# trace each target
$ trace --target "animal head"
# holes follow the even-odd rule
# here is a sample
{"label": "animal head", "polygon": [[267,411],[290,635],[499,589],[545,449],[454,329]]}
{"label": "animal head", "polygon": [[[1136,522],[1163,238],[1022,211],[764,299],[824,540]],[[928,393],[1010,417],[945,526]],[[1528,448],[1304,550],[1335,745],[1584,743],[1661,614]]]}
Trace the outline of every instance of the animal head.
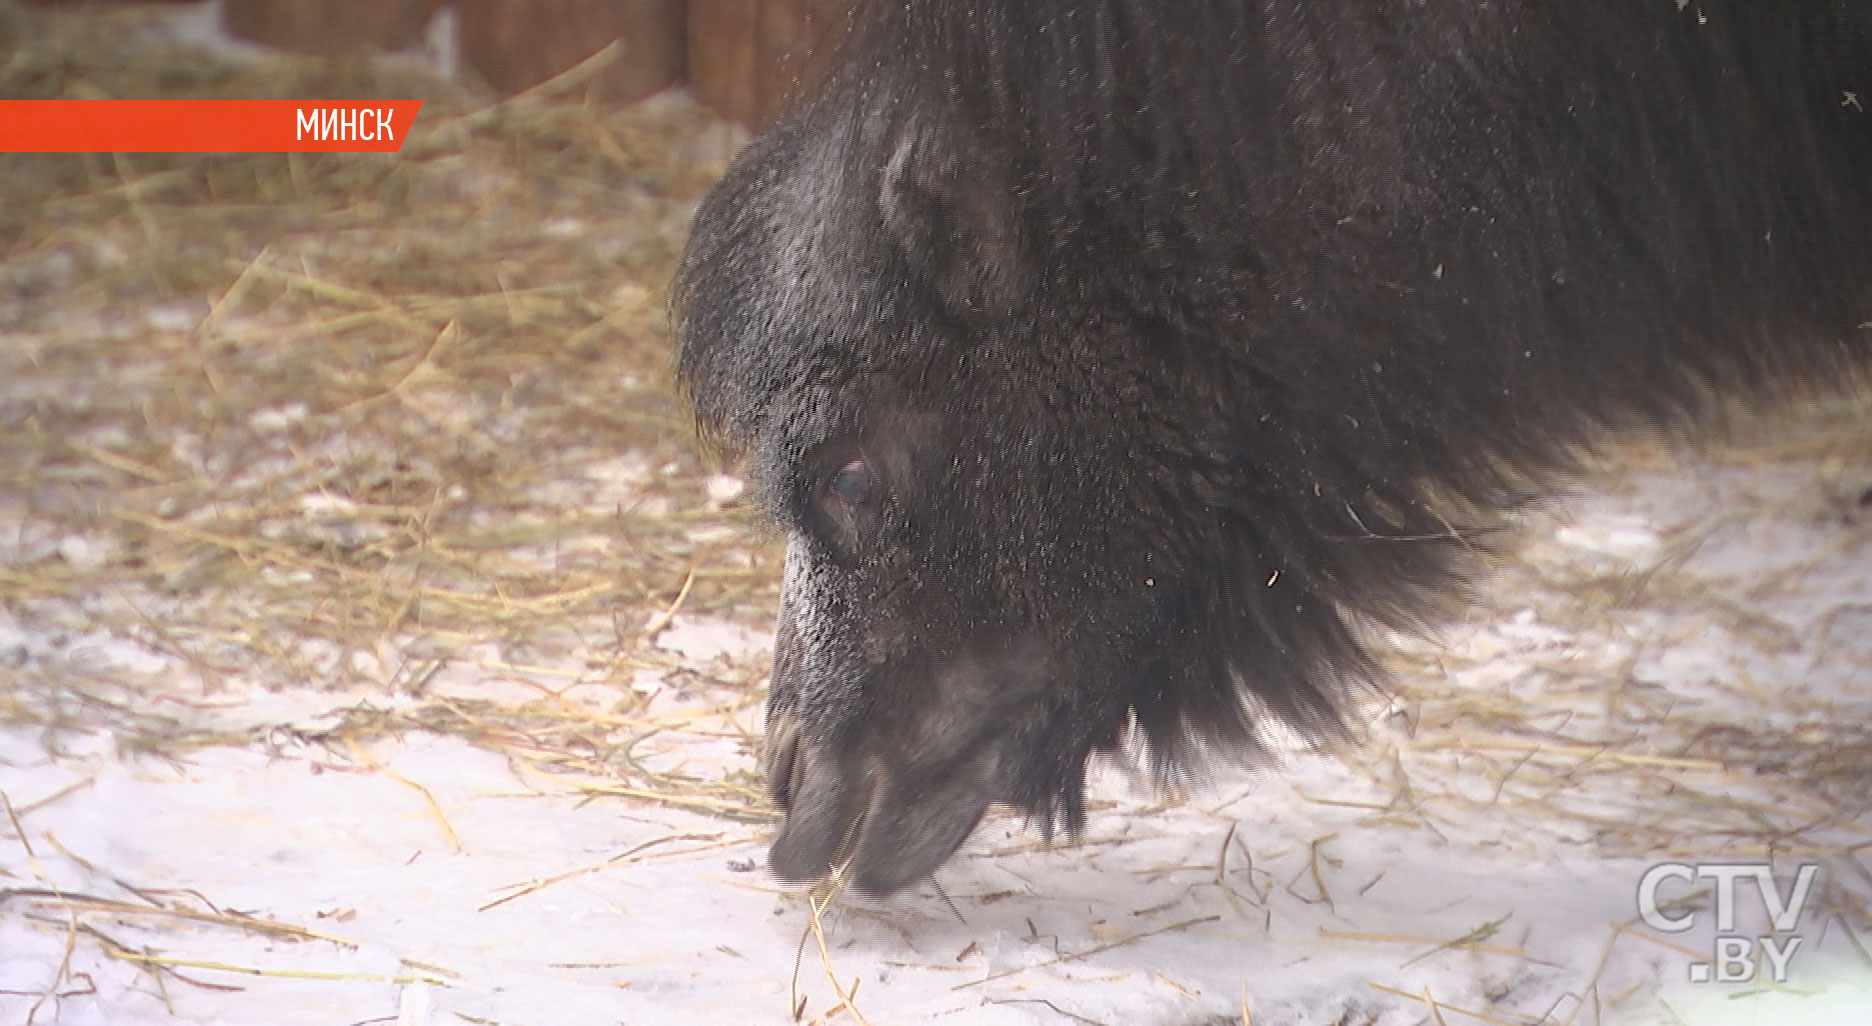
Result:
{"label": "animal head", "polygon": [[1243,369],[1200,334],[1149,269],[1039,252],[1005,168],[983,141],[860,118],[831,122],[807,118],[756,143],[699,210],[676,296],[683,338],[680,371],[705,430],[746,451],[762,502],[789,539],[767,719],[769,793],[787,815],[770,854],[777,875],[800,882],[844,867],[859,890],[883,894],[917,881],[953,854],[992,802],[1024,809],[1044,830],[1080,828],[1087,758],[1119,747],[1135,727],[1162,773],[1176,773],[1207,748],[1252,749],[1263,712],[1320,736],[1335,730],[1337,682],[1364,665],[1321,566],[1307,512],[1237,456],[1244,444],[1284,450],[1283,428],[1244,418]]}

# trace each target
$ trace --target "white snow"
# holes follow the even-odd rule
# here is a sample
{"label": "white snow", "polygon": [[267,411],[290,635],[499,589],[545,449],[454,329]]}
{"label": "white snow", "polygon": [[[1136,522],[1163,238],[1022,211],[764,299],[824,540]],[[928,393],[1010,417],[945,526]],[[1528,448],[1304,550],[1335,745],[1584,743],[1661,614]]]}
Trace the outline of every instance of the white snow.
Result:
{"label": "white snow", "polygon": [[[219,726],[274,724],[262,743],[204,748],[176,764],[122,750],[109,731],[0,729],[0,789],[24,834],[0,824],[0,1020],[140,1026],[144,1024],[784,1022],[858,1021],[840,1006],[834,979],[869,1023],[1188,1023],[1249,1014],[1253,1023],[1865,1023],[1872,973],[1841,902],[1872,896],[1865,816],[1809,826],[1775,862],[1789,876],[1803,860],[1822,865],[1786,988],[1691,982],[1691,966],[1714,951],[1715,916],[1706,910],[1691,933],[1665,936],[1638,921],[1639,877],[1662,861],[1736,860],[1686,820],[1689,850],[1620,851],[1617,831],[1654,813],[1696,817],[1675,788],[1741,796],[1775,784],[1722,773],[1586,772],[1591,758],[1555,751],[1501,776],[1483,744],[1448,761],[1449,790],[1427,787],[1461,725],[1427,722],[1440,700],[1434,687],[1399,696],[1405,728],[1379,728],[1371,766],[1300,754],[1275,771],[1234,773],[1192,794],[1159,800],[1115,767],[1098,772],[1088,837],[1051,850],[1015,818],[995,815],[931,886],[878,903],[842,898],[825,916],[826,959],[811,938],[809,905],[759,871],[766,829],[620,796],[595,801],[462,740],[412,732],[350,752],[299,739],[361,703],[396,706],[388,696],[259,690],[187,713]],[[1799,475],[1694,463],[1687,472],[1639,474],[1625,496],[1588,498],[1529,537],[1535,576],[1625,559],[1614,580],[1678,559],[1710,589],[1680,609],[1657,603],[1603,625],[1550,615],[1560,593],[1494,585],[1496,606],[1402,650],[1440,653],[1453,691],[1474,687],[1566,718],[1599,716],[1616,682],[1594,668],[1625,665],[1635,688],[1660,687],[1689,714],[1747,729],[1775,718],[1797,727],[1821,699],[1872,711],[1865,630],[1816,623],[1822,609],[1868,608],[1864,525],[1798,514],[1810,486]],[[771,636],[723,621],[679,613],[653,640],[688,666],[759,666]],[[51,667],[77,650],[145,672],[158,654],[115,639],[69,639],[58,649],[5,620],[0,645],[12,667]],[[1702,511],[1733,508],[1764,487],[1792,514],[1740,522],[1675,555],[1670,542]],[[745,743],[701,730],[658,753],[696,772],[752,769]],[[1557,760],[1578,787],[1548,815],[1509,799]],[[528,685],[457,672],[429,684],[455,696],[526,694]],[[1696,612],[1729,588],[1762,592],[1738,628]],[[707,702],[650,668],[635,671],[648,702]],[[320,939],[272,937],[195,914],[217,912],[312,930]],[[1758,686],[1791,688],[1757,703],[1725,685],[1739,660],[1753,666]],[[1384,758],[1416,782],[1424,809],[1399,808]],[[1762,649],[1738,631],[1772,619],[1794,640]],[[1785,588],[1760,583],[1818,553],[1833,553]],[[159,956],[175,973],[159,979],[130,953]],[[1598,682],[1575,694],[1556,665]],[[757,710],[732,712],[757,732]]]}
{"label": "white snow", "polygon": [[[160,643],[189,594],[80,594],[66,617],[0,605],[0,1023],[76,1026],[539,1025],[776,1023],[1391,1026],[1468,1024],[1863,1026],[1872,1020],[1872,808],[1872,513],[1860,498],[1872,456],[1861,449],[1843,469],[1817,457],[1651,460],[1538,517],[1472,613],[1393,650],[1401,685],[1348,760],[1298,753],[1273,769],[1227,771],[1190,793],[1157,796],[1123,766],[1098,767],[1085,838],[1049,847],[1015,817],[994,813],[936,882],[880,903],[842,896],[825,913],[822,957],[806,896],[780,887],[760,869],[769,826],[711,816],[447,735],[408,726],[354,746],[333,731],[344,722],[534,703],[603,717],[620,708],[682,724],[628,752],[650,771],[710,782],[753,780],[760,711],[747,686],[763,674],[773,637],[763,628],[679,611],[614,666],[539,664],[506,641],[471,639],[415,686],[421,639],[385,638],[372,650],[293,638],[286,654],[324,681],[354,670],[349,690],[212,674]],[[1692,982],[1693,966],[1711,961],[1719,924],[1706,896],[1690,932],[1666,935],[1640,921],[1639,880],[1660,863],[1754,862],[1768,837],[1783,884],[1805,863],[1819,867],[1785,985]],[[544,498],[574,510],[668,512],[673,500],[644,490],[686,470],[663,454],[596,453]],[[0,488],[0,575],[53,554],[72,567],[105,566],[125,555],[110,534],[69,531]],[[283,464],[368,439],[298,439],[309,408],[291,401],[254,412],[251,427],[277,439],[235,483],[257,493]],[[60,316],[100,339],[198,329],[207,298],[142,314],[70,306]],[[347,498],[313,498],[277,529],[358,545],[385,529]],[[272,59],[220,34],[215,5],[179,5],[169,32],[233,60]],[[148,632],[125,637],[91,629],[79,606],[147,610]],[[88,403],[82,385],[9,382],[6,401]],[[198,472],[230,456],[178,426],[171,457]],[[34,272],[47,295],[76,291],[81,268],[56,251]],[[202,742],[180,757],[154,754],[134,713]],[[453,23],[445,14],[415,60],[453,66]],[[606,299],[614,310],[661,309],[662,296],[630,284]],[[711,508],[740,501],[745,483],[722,474],[704,484]],[[1737,936],[1759,936],[1764,912],[1744,884]],[[439,426],[490,429],[466,406],[433,411]],[[100,424],[80,441],[103,451],[126,443],[123,429]],[[1857,745],[1857,778],[1820,772]],[[571,544],[537,550],[544,568],[578,554]],[[547,233],[591,235],[596,225],[562,218]],[[728,541],[715,527],[687,536],[697,547]],[[100,266],[128,259],[104,238]],[[0,340],[27,359],[30,335]]]}
{"label": "white snow", "polygon": [[692,661],[705,664],[748,651],[752,646],[763,643],[771,646],[771,637],[711,618],[689,616],[680,614],[672,618],[671,625],[656,636],[655,643],[657,647],[679,654]]}

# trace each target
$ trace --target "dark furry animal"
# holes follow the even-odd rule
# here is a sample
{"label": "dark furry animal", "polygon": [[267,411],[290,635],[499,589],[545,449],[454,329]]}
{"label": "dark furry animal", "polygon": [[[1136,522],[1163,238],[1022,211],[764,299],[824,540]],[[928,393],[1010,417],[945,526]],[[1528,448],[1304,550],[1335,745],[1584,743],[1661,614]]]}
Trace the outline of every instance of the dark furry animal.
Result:
{"label": "dark furry animal", "polygon": [[682,375],[704,429],[748,451],[764,502],[790,535],[768,721],[770,792],[787,814],[770,856],[780,878],[811,881],[843,866],[861,891],[887,893],[926,876],[958,847],[992,801],[1020,807],[1044,829],[1081,827],[1085,762],[1138,728],[1161,772],[1178,773],[1212,754],[1252,754],[1264,715],[1319,740],[1339,730],[1347,692],[1376,676],[1360,639],[1370,624],[1416,625],[1459,589],[1464,528],[1513,503],[1604,429],[1684,422],[1720,395],[1792,390],[1866,367],[1872,338],[1872,3],[1831,0],[889,0],[864,21],[822,97],[749,148],[699,210],[676,292]]}

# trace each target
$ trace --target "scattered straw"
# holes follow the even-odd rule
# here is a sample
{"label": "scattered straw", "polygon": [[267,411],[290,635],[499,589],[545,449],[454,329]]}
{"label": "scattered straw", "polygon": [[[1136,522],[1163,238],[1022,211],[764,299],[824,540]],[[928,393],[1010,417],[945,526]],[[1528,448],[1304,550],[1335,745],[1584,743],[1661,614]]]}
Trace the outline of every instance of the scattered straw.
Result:
{"label": "scattered straw", "polygon": [[1317,932],[1322,938],[1373,943],[1426,946],[1426,950],[1400,965],[1407,966],[1446,950],[1461,950],[1508,956],[1528,963],[1551,967],[1555,964],[1534,958],[1526,949],[1481,943],[1485,935],[1492,935],[1505,919],[1487,924],[1460,938],[1444,941],[1424,937],[1335,930],[1323,927]]}
{"label": "scattered straw", "polygon": [[[565,881],[642,860],[646,851],[667,844],[687,841],[696,842],[719,842],[720,834],[678,834],[655,838],[642,842],[600,862],[568,870],[546,878],[522,884],[509,885],[503,889],[510,892],[478,907],[477,911],[484,912]],[[717,843],[705,843],[697,847],[685,849],[675,854],[687,854],[719,847]]]}
{"label": "scattered straw", "polygon": [[826,1018],[844,1011],[849,1013],[860,1026],[870,1026],[854,1002],[859,983],[855,976],[848,988],[840,984],[832,964],[821,917],[824,906],[832,900],[833,894],[828,894],[823,900],[809,897],[809,904],[811,911],[811,934],[816,943],[824,973],[839,999],[839,1004]]}
{"label": "scattered straw", "polygon": [[15,899],[56,906],[60,910],[75,912],[102,912],[121,919],[166,919],[226,927],[277,939],[301,941],[320,941],[355,950],[359,944],[348,939],[298,926],[250,916],[145,905],[50,888],[0,888],[0,905]]}
{"label": "scattered straw", "polygon": [[440,826],[452,849],[459,853],[464,850],[460,839],[432,792],[426,787],[386,766],[353,737],[346,737],[345,741],[349,750],[357,760],[384,774],[393,780],[414,790],[422,797],[432,816]]}
{"label": "scattered straw", "polygon": [[183,968],[207,970],[252,976],[337,982],[358,982],[404,984],[419,983],[446,986],[448,981],[426,974],[396,974],[356,973],[258,967],[137,952],[112,942],[106,945],[112,956],[120,960],[169,969]]}
{"label": "scattered straw", "polygon": [[[25,632],[107,656],[85,660],[35,652],[0,696],[0,721],[61,729],[117,729],[129,750],[178,757],[199,746],[261,741],[278,726],[204,730],[201,699],[284,685],[366,694],[424,695],[438,679],[462,680],[499,650],[523,680],[557,676],[613,697],[565,706],[566,718],[631,711],[635,673],[683,665],[648,644],[683,612],[721,616],[764,629],[773,617],[780,553],[744,506],[710,497],[714,458],[697,447],[671,379],[664,298],[691,208],[723,166],[736,136],[675,96],[624,109],[587,101],[583,85],[612,53],[521,96],[491,105],[409,65],[286,59],[249,65],[159,40],[148,14],[65,12],[50,47],[0,55],[0,96],[412,96],[426,109],[400,155],[20,155],[0,189],[0,274],[20,286],[0,316],[0,489],[24,504],[9,508],[0,602]],[[421,727],[501,748],[538,709],[483,707],[461,718],[424,710]],[[578,770],[650,794],[670,781],[591,759]],[[690,803],[745,812],[761,804],[751,787]],[[612,732],[567,724],[538,741],[546,748],[577,732],[608,748]],[[703,682],[750,694],[759,666]],[[661,712],[637,717],[632,734],[662,733]],[[325,732],[341,748],[374,735]]]}
{"label": "scattered straw", "polygon": [[1030,965],[1016,967],[953,986],[951,990],[960,990],[974,987],[1018,974],[1090,957],[1153,937],[1183,930],[1199,925],[1222,920],[1220,915],[1210,915],[1188,919],[1159,928],[1130,935],[1080,951],[1070,953]]}
{"label": "scattered straw", "polygon": [[[699,767],[685,753],[751,743],[746,723],[765,666],[741,656],[700,662],[652,643],[686,613],[768,628],[775,610],[780,554],[747,507],[710,492],[718,461],[697,446],[670,374],[672,347],[663,298],[693,205],[721,170],[738,136],[674,95],[625,109],[588,99],[585,88],[617,48],[526,94],[493,104],[408,63],[280,59],[249,63],[162,40],[159,12],[0,10],[0,98],[422,98],[425,111],[399,155],[13,155],[0,192],[0,482],[0,612],[10,633],[39,640],[0,668],[0,723],[34,728],[56,755],[70,735],[110,731],[123,752],[177,761],[208,745],[329,749],[416,790],[453,848],[462,842],[432,791],[376,761],[368,746],[410,730],[455,736],[497,752],[553,793],[661,804],[748,823],[771,819],[748,757]],[[220,912],[25,889],[0,895],[64,917],[68,946],[88,940],[164,979],[192,971],[347,980],[437,981],[448,974],[424,968],[393,976],[309,973],[186,960],[133,949],[98,932],[88,919],[222,926],[284,939],[339,939]],[[329,694],[328,712],[285,721],[253,715],[249,699],[280,687]],[[56,17],[56,30],[13,50],[4,29]],[[9,799],[6,817],[31,857],[30,841]]]}
{"label": "scattered straw", "polygon": [[[0,309],[1,611],[42,645],[0,671],[0,722],[35,728],[55,753],[69,733],[111,731],[124,751],[177,760],[207,745],[316,746],[345,752],[414,729],[461,738],[501,754],[544,793],[658,803],[744,824],[774,819],[754,777],[749,726],[765,668],[753,660],[690,660],[653,643],[683,615],[702,613],[765,629],[773,618],[782,553],[745,504],[710,497],[717,460],[696,446],[672,378],[664,298],[693,205],[722,168],[735,136],[676,98],[618,110],[583,96],[609,53],[529,93],[495,104],[406,66],[296,60],[242,65],[130,31],[147,12],[63,13],[57,44],[0,53],[0,97],[423,98],[424,115],[401,155],[11,155],[0,189],[0,268],[13,300]],[[1856,865],[1872,751],[1863,707],[1799,689],[1797,656],[1864,667],[1872,619],[1863,603],[1843,603],[1802,624],[1752,605],[1868,556],[1867,401],[1807,402],[1799,430],[1741,417],[1700,466],[1806,475],[1806,509],[1744,495],[1669,527],[1650,566],[1538,550],[1554,523],[1534,518],[1521,547],[1491,550],[1490,619],[1515,608],[1563,639],[1547,649],[1461,652],[1462,625],[1389,653],[1398,731],[1378,730],[1357,762],[1374,785],[1367,797],[1304,796],[1382,827],[1415,828],[1460,841],[1481,822],[1504,844],[1555,834],[1608,855],[1810,854]],[[1794,515],[1835,528],[1834,541],[1749,581],[1711,581],[1687,570],[1693,556],[1761,520]],[[1706,631],[1735,653],[1704,696],[1688,697],[1641,674],[1664,653],[1697,647]],[[258,723],[238,718],[246,697],[280,686],[335,695],[328,718]],[[77,916],[212,917],[220,913],[136,912],[78,896],[60,907],[69,943],[84,935]],[[968,987],[1216,919],[1209,915],[961,985]],[[1607,486],[1668,458],[1640,444],[1619,451]],[[1307,886],[1329,900],[1327,836],[1305,853]],[[1249,893],[1228,901],[1266,907],[1276,881],[1249,862]],[[1502,1020],[1373,985],[1425,1006],[1427,1016]],[[150,967],[268,971],[135,955]],[[499,903],[611,863],[520,886]],[[433,795],[407,780],[458,844]],[[993,848],[1000,857],[1043,847],[1026,840]],[[1773,706],[1775,719],[1738,719],[1736,710]],[[817,904],[812,929],[832,977]],[[1229,838],[1211,874],[1223,883]],[[30,853],[17,808],[7,818]],[[855,1021],[852,991],[832,982]]]}
{"label": "scattered straw", "polygon": [[1425,1004],[1433,1020],[1439,1026],[1448,1026],[1443,1012],[1448,1011],[1479,1021],[1507,1026],[1526,1026],[1539,1020],[1526,1017],[1517,1017],[1513,1019],[1506,1019],[1486,1013],[1469,1010],[1437,1001],[1427,988],[1416,994],[1374,982],[1369,984],[1375,990]]}
{"label": "scattered straw", "polygon": [[0,790],[0,806],[4,807],[6,814],[15,836],[28,856],[29,860],[36,859],[37,855],[25,830],[18,813],[15,809],[10,798],[4,790]]}

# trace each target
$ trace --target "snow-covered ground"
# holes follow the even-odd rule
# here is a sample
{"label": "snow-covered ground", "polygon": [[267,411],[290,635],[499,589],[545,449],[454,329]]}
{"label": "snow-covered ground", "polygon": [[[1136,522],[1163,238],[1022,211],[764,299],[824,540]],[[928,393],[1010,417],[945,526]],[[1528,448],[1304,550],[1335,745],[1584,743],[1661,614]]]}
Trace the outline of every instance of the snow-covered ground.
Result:
{"label": "snow-covered ground", "polygon": [[[399,165],[295,164],[275,199],[262,164],[116,164],[46,187],[44,225],[1,220],[0,433],[0,1023],[479,1026],[768,1023],[1396,1026],[1679,1023],[1865,1026],[1872,1003],[1872,403],[1802,410],[1695,454],[1629,447],[1570,499],[1528,516],[1465,616],[1388,650],[1398,686],[1361,747],[1341,758],[1303,753],[1162,797],[1114,765],[1099,768],[1086,837],[1049,848],[1013,817],[993,816],[934,883],[878,904],[838,895],[822,913],[760,869],[772,814],[751,801],[772,582],[760,534],[732,515],[737,486],[663,431],[653,358],[623,373],[619,349],[664,353],[647,239],[680,238],[686,156],[642,152],[705,137],[610,120],[574,98],[494,119],[462,114],[475,100],[424,108],[461,129]],[[91,15],[73,6],[51,42],[76,48],[145,21],[214,54],[156,63],[150,80],[242,82],[220,62],[274,59],[219,38],[211,6]],[[1765,939],[1789,957],[1785,984],[1718,952]],[[118,59],[34,69],[26,53],[0,62],[35,87]],[[689,606],[665,583],[670,565],[702,570]],[[1771,865],[1782,929],[1747,872]],[[518,462],[548,478],[504,493]],[[737,607],[719,581],[761,578]],[[414,63],[448,64],[446,31]],[[383,595],[428,598],[424,620]],[[537,599],[542,615],[495,621]]]}
{"label": "snow-covered ground", "polygon": [[[281,692],[231,693],[185,714],[224,733],[269,724],[262,742],[205,748],[178,762],[120,751],[108,730],[0,731],[0,779],[11,825],[0,826],[0,1020],[67,1024],[602,1023],[641,1022],[1276,1023],[1866,1023],[1872,968],[1865,954],[1872,839],[1861,774],[1834,801],[1756,766],[1770,737],[1863,743],[1872,700],[1872,530],[1857,498],[1826,495],[1824,468],[1798,460],[1694,460],[1630,472],[1529,527],[1522,564],[1488,587],[1491,608],[1402,651],[1446,668],[1444,681],[1410,683],[1361,758],[1295,757],[1277,771],[1238,773],[1164,802],[1108,769],[1086,839],[1049,851],[1015,819],[993,819],[930,887],[876,905],[840,898],[824,914],[821,950],[806,897],[777,888],[760,870],[764,829],[618,795],[594,799],[463,740],[418,732],[345,751],[304,739],[382,695]],[[1659,863],[1756,862],[1756,841],[1777,837],[1778,894],[1788,897],[1801,864],[1820,867],[1788,937],[1798,937],[1787,984],[1691,982],[1716,951],[1717,911],[1705,900],[1689,933],[1662,933],[1640,919],[1640,878]],[[1674,722],[1706,724],[1737,747],[1676,747],[1679,729],[1591,749],[1530,741],[1503,763],[1489,753],[1554,721],[1581,722],[1666,694]],[[768,637],[720,621],[679,616],[656,643],[682,661],[759,664]],[[159,659],[119,641],[80,638],[55,649],[0,617],[0,652],[10,667]],[[734,731],[698,728],[688,759],[752,767]],[[1735,884],[1736,937],[1763,934],[1763,903],[1750,879]],[[1633,595],[1609,612],[1578,616],[1583,581],[1629,585]],[[702,722],[758,727],[758,711],[690,694]],[[1501,695],[1512,727],[1440,717],[1471,718]],[[1712,887],[1671,878],[1657,892],[1669,902]],[[1695,585],[1679,604],[1656,596],[1660,578]],[[461,695],[496,685],[462,676]]]}

